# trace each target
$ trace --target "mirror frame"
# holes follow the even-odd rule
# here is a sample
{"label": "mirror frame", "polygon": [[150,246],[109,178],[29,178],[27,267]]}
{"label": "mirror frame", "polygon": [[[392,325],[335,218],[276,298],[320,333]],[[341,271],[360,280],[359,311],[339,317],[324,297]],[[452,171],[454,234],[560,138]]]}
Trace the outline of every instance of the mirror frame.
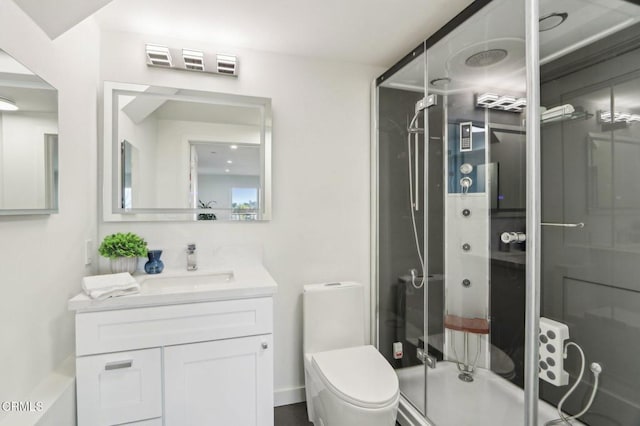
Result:
{"label": "mirror frame", "polygon": [[173,100],[204,102],[221,105],[248,106],[261,108],[263,120],[261,128],[261,144],[264,144],[263,155],[264,160],[261,165],[261,190],[260,218],[254,221],[221,221],[225,223],[239,223],[262,222],[271,220],[272,169],[271,165],[272,135],[272,117],[271,98],[266,98],[182,88],[170,88],[161,86],[105,81],[103,96],[103,137],[101,141],[102,167],[100,175],[102,190],[102,202],[103,222],[153,221],[172,221],[195,222],[198,214],[211,213],[210,209],[190,208],[140,208],[126,209],[119,206],[119,147],[121,141],[117,140],[117,103],[113,102],[118,93],[145,93],[150,87],[159,88],[166,91],[185,90],[188,94],[167,95]]}

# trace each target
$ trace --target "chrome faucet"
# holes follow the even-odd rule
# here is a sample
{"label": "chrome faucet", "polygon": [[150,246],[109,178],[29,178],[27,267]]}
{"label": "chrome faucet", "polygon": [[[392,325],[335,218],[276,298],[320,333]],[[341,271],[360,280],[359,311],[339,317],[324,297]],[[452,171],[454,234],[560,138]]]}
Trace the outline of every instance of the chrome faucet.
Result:
{"label": "chrome faucet", "polygon": [[187,271],[193,271],[197,270],[197,260],[196,247],[195,243],[192,243],[187,245]]}

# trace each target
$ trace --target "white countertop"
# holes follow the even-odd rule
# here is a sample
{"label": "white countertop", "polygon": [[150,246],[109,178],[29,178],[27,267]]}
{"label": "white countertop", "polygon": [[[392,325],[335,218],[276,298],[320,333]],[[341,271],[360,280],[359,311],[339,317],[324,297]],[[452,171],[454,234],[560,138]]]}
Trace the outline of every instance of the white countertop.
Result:
{"label": "white countertop", "polygon": [[77,312],[98,311],[176,304],[273,296],[277,291],[277,284],[265,268],[260,265],[237,265],[226,267],[206,267],[193,271],[173,269],[165,269],[161,274],[153,275],[138,272],[132,275],[141,283],[146,281],[145,285],[152,286],[154,277],[162,278],[181,277],[193,277],[211,274],[221,274],[233,272],[233,276],[230,280],[185,291],[178,290],[174,287],[165,290],[134,294],[100,300],[91,299],[83,292],[79,293],[68,301],[68,309]]}

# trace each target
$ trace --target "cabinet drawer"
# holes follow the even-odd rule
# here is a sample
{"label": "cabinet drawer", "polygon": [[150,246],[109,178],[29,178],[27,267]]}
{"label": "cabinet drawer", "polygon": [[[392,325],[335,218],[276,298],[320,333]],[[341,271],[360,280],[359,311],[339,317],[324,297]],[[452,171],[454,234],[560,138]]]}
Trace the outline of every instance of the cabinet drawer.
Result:
{"label": "cabinet drawer", "polygon": [[96,312],[77,313],[76,318],[76,352],[78,356],[91,354],[203,341],[215,340],[242,336],[272,333],[272,298],[261,298],[206,302],[152,307]]}
{"label": "cabinet drawer", "polygon": [[144,420],[162,416],[162,393],[161,348],[78,357],[76,361],[78,419],[79,426],[89,425],[93,426],[116,425]]}

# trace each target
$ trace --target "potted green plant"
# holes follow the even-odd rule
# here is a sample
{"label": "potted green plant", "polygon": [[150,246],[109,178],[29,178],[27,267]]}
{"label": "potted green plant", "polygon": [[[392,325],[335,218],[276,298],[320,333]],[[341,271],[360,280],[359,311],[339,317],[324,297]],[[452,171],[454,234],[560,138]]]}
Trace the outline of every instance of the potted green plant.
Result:
{"label": "potted green plant", "polygon": [[145,240],[133,233],[115,233],[104,238],[99,248],[99,253],[103,256],[110,259],[111,273],[127,272],[132,273],[136,271],[138,258],[147,256],[147,244]]}

